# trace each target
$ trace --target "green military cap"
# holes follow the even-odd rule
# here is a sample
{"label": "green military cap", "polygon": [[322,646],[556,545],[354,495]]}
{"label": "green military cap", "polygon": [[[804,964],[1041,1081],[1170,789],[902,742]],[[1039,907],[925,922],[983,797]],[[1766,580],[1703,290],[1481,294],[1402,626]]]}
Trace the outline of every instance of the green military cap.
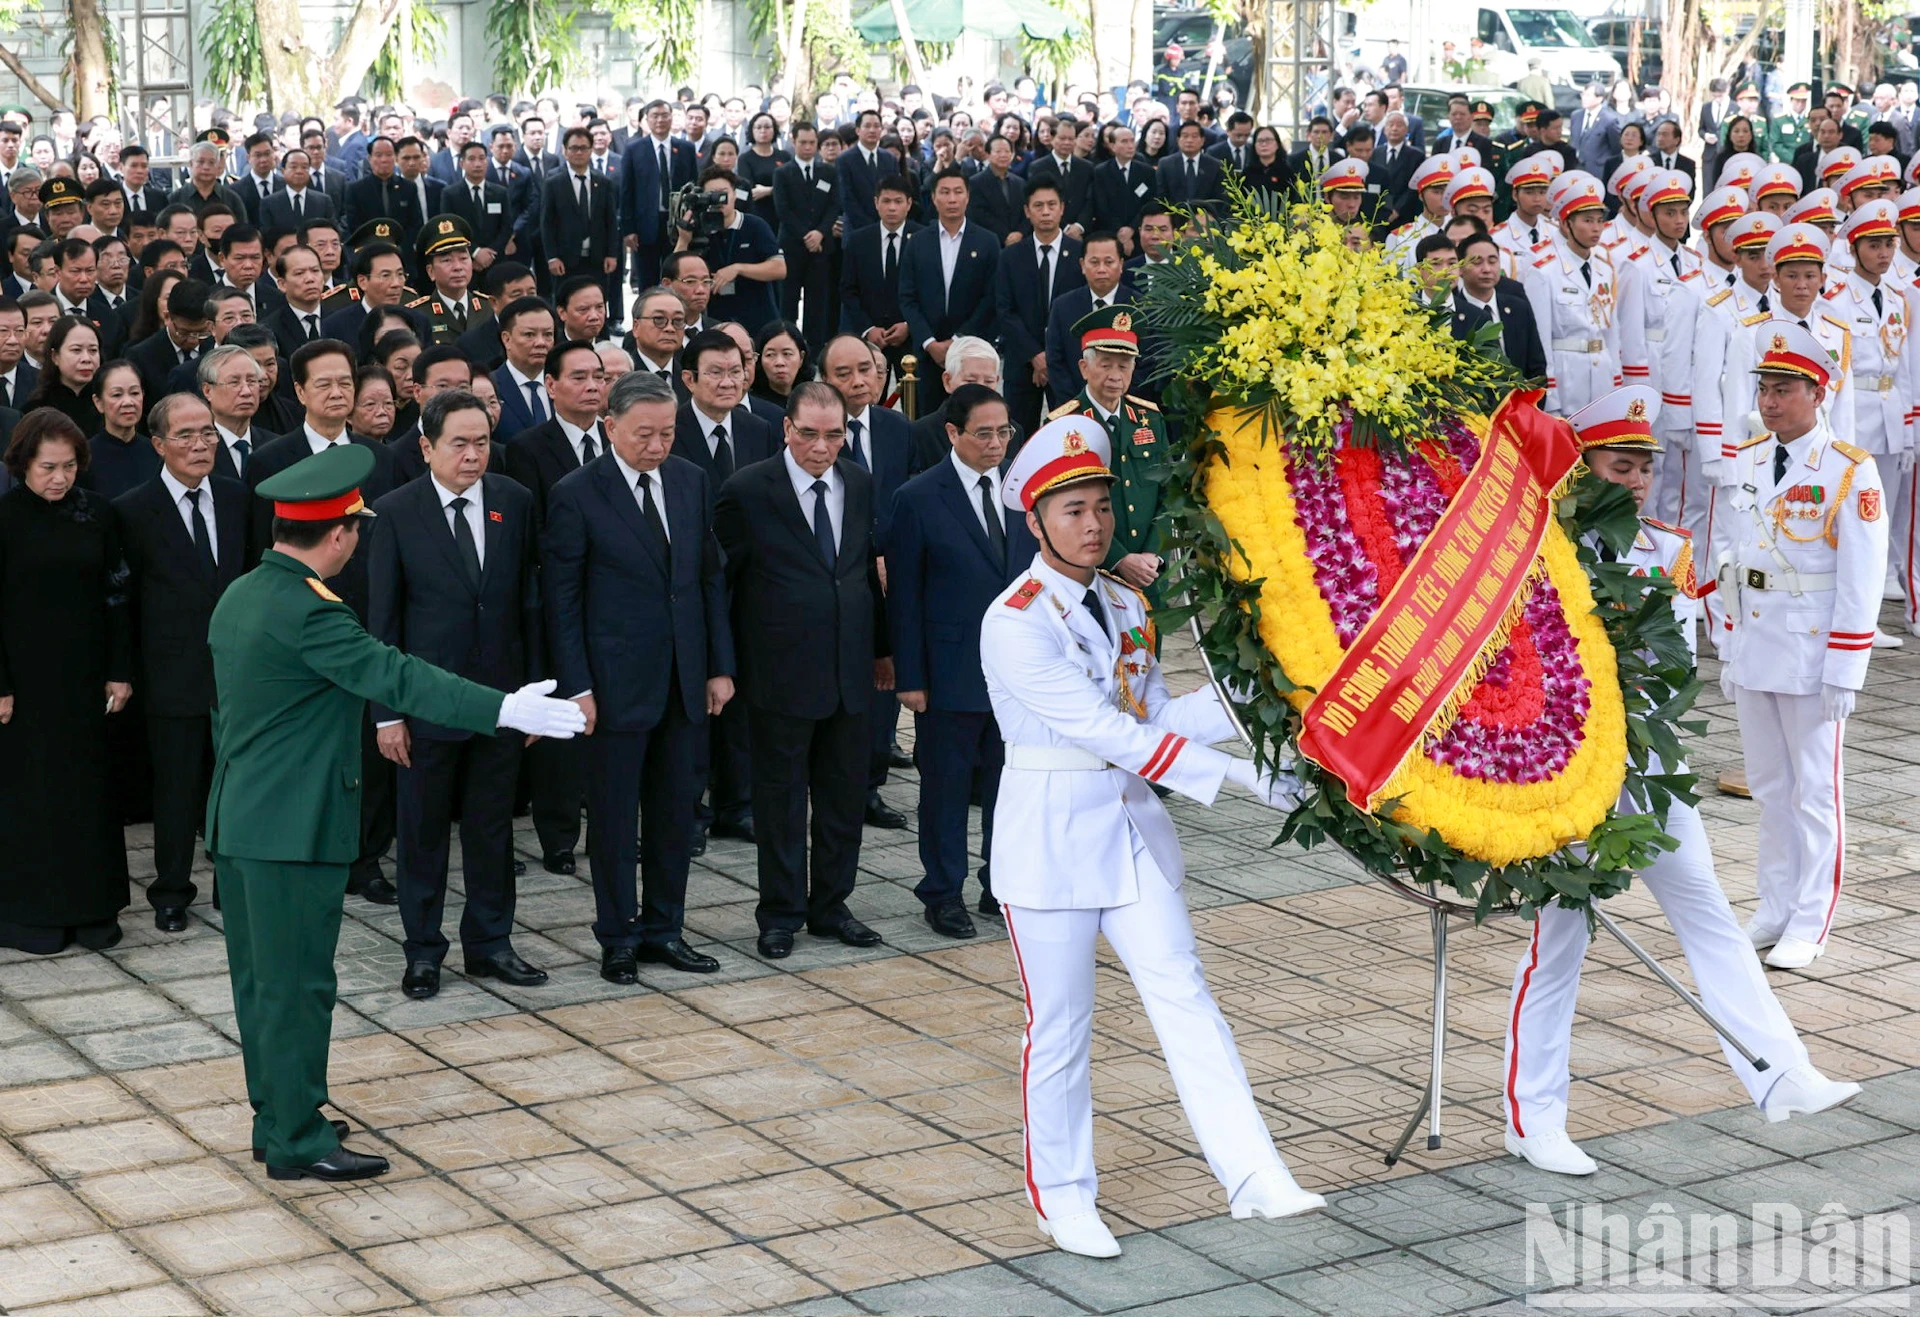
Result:
{"label": "green military cap", "polygon": [[1760,95],[1759,89],[1753,82],[1746,82],[1740,85],[1736,93],[1736,99],[1751,96],[1757,99]]}
{"label": "green military cap", "polygon": [[1127,305],[1112,305],[1092,311],[1076,321],[1069,330],[1080,343],[1083,351],[1091,349],[1127,355],[1138,356],[1138,336],[1134,326],[1134,308]]}
{"label": "green military cap", "polygon": [[1802,80],[1792,83],[1788,88],[1788,95],[1811,95],[1811,83]]}
{"label": "green military cap", "polygon": [[288,520],[312,522],[355,516],[370,518],[377,515],[366,507],[360,488],[372,473],[377,462],[372,448],[360,443],[336,444],[262,481],[255,491],[259,497],[272,500],[274,516]]}
{"label": "green military cap", "polygon": [[457,215],[443,214],[434,217],[429,223],[423,226],[416,241],[417,254],[425,262],[440,253],[457,249],[470,249],[472,245],[472,233],[466,222]]}
{"label": "green military cap", "polygon": [[389,218],[377,218],[364,223],[355,230],[349,239],[349,245],[356,249],[370,242],[384,242],[398,244],[401,236],[401,229],[398,223]]}
{"label": "green military cap", "polygon": [[1493,108],[1490,102],[1484,99],[1471,102],[1470,113],[1471,119],[1475,121],[1484,119],[1490,121],[1494,116]]}
{"label": "green military cap", "polygon": [[215,126],[202,131],[195,137],[195,142],[211,142],[222,147],[231,146],[231,136],[227,129]]}
{"label": "green military cap", "polygon": [[1536,121],[1542,107],[1537,101],[1526,100],[1519,103],[1516,107],[1515,115],[1516,123],[1523,124],[1530,124]]}
{"label": "green military cap", "polygon": [[78,205],[84,202],[84,190],[76,180],[63,177],[53,177],[41,183],[38,196],[43,206],[48,208],[69,204]]}

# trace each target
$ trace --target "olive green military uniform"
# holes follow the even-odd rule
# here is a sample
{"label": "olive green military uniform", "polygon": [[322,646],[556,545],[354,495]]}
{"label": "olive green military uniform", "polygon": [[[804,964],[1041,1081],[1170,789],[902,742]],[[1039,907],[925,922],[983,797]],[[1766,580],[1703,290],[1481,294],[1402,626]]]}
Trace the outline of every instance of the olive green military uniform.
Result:
{"label": "olive green military uniform", "polygon": [[431,345],[454,343],[472,326],[488,318],[492,313],[491,300],[484,294],[469,290],[465,317],[458,316],[436,290],[404,303],[406,307],[426,323],[431,333]]}
{"label": "olive green military uniform", "polygon": [[[305,1167],[333,1153],[340,1141],[318,1109],[327,1098],[327,1060],[336,987],[334,960],[348,870],[359,848],[361,728],[369,699],[424,721],[482,734],[494,733],[504,694],[458,678],[371,638],[348,606],[299,560],[268,550],[257,567],[230,587],[211,616],[209,635],[217,689],[213,728],[216,757],[205,831],[223,897],[229,964],[249,1100],[254,1108],[253,1142],[272,1167]],[[308,459],[261,485],[261,496],[286,501],[289,478],[312,480],[311,464],[340,469],[351,445]],[[372,464],[362,457],[350,491]]]}
{"label": "olive green military uniform", "polygon": [[[1128,395],[1114,414],[1103,421],[1113,450],[1112,466],[1116,479],[1113,488],[1114,538],[1103,567],[1113,571],[1122,557],[1138,553],[1164,555],[1165,519],[1161,510],[1161,476],[1171,458],[1164,417],[1151,402]],[[1073,399],[1049,413],[1049,420],[1078,414],[1100,420],[1099,411],[1084,387]],[[1146,592],[1156,606],[1161,602],[1155,589]]]}

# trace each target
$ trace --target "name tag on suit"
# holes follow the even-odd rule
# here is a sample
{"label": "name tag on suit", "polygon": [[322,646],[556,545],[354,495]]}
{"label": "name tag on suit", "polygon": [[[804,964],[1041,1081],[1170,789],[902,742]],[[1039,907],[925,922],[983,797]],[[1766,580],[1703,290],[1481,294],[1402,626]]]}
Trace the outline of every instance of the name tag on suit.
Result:
{"label": "name tag on suit", "polygon": [[830,182],[824,179],[816,181],[815,186],[817,191],[824,192],[830,192],[832,186]]}
{"label": "name tag on suit", "polygon": [[486,213],[491,214],[498,214],[502,213],[502,207],[501,203],[495,202],[490,202],[486,204]]}

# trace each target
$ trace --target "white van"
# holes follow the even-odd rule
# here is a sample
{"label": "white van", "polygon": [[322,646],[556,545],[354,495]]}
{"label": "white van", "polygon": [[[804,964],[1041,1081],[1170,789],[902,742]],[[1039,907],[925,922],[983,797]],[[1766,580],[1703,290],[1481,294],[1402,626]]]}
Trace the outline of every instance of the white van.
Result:
{"label": "white van", "polygon": [[1596,78],[1609,82],[1623,75],[1617,60],[1596,44],[1586,27],[1570,9],[1545,5],[1484,4],[1477,6],[1476,26],[1467,38],[1477,35],[1482,42],[1489,75],[1485,81],[1511,85],[1527,74],[1530,59],[1538,58],[1548,79],[1557,87],[1576,88]]}

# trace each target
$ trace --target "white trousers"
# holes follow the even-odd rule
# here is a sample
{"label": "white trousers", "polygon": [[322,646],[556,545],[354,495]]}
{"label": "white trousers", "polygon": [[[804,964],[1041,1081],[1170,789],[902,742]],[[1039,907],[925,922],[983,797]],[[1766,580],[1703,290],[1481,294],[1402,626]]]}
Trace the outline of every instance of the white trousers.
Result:
{"label": "white trousers", "polygon": [[[1757,1105],[1781,1073],[1807,1060],[1807,1051],[1766,981],[1760,961],[1715,878],[1710,847],[1697,809],[1674,803],[1664,827],[1680,844],[1637,875],[1656,899],[1675,932],[1703,1002],[1742,1042],[1769,1063],[1766,1072],[1758,1072],[1723,1040],[1722,1047],[1730,1065]],[[1504,1104],[1508,1126],[1523,1137],[1565,1128],[1569,1082],[1569,1051],[1580,973],[1589,938],[1584,913],[1555,906],[1540,910],[1529,945],[1516,970],[1505,1050]]]}
{"label": "white trousers", "polygon": [[1656,458],[1657,472],[1645,511],[1656,520],[1695,532],[1696,576],[1710,575],[1710,564],[1697,560],[1708,544],[1704,534],[1710,486],[1703,473],[1692,430],[1689,426],[1681,430],[1661,433],[1662,451]]}
{"label": "white trousers", "polygon": [[1908,472],[1895,471],[1887,486],[1894,491],[1889,540],[1889,580],[1898,580],[1904,586],[1907,599],[1904,608],[1905,619],[1911,630],[1920,620],[1920,603],[1915,602],[1914,582],[1916,558],[1920,556],[1920,542],[1916,542],[1914,509],[1916,494],[1920,492],[1920,462]]}
{"label": "white trousers", "polygon": [[1255,1172],[1283,1164],[1257,1106],[1229,1027],[1207,988],[1184,898],[1147,861],[1140,879],[1140,900],[1111,908],[1046,910],[1003,905],[1027,1007],[1021,1069],[1026,1190],[1041,1217],[1057,1218],[1094,1209],[1096,1194],[1089,1046],[1094,999],[1096,939],[1103,934],[1124,963],[1137,989],[1169,1065],[1185,1115],[1213,1173],[1230,1197]]}
{"label": "white trousers", "polygon": [[1754,922],[1764,931],[1824,944],[1841,894],[1844,867],[1843,724],[1825,721],[1819,695],[1790,695],[1756,691],[1736,687],[1736,706],[1748,783],[1760,812],[1756,885],[1760,903]]}

